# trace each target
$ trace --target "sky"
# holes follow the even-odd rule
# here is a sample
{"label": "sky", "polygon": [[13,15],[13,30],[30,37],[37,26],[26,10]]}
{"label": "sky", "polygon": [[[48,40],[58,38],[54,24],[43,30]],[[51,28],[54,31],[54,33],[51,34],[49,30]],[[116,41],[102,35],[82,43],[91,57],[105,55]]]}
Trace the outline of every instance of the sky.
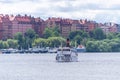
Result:
{"label": "sky", "polygon": [[45,20],[46,19],[49,17],[59,17],[63,18],[80,19],[85,19],[92,20],[98,22],[103,22],[101,23],[110,22],[119,23],[120,25],[120,0],[0,0],[0,14],[11,14],[15,15],[19,14],[23,15],[25,14],[37,17],[40,17]]}

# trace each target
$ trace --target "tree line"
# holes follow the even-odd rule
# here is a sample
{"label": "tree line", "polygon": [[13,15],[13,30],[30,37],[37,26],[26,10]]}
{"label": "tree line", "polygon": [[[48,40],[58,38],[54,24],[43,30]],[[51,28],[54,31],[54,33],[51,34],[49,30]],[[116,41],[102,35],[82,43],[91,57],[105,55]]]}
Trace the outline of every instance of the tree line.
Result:
{"label": "tree line", "polygon": [[45,35],[41,38],[37,35],[33,29],[29,29],[23,34],[20,32],[19,32],[15,34],[13,39],[8,39],[5,41],[0,40],[0,49],[14,48],[19,49],[28,49],[34,47],[59,47],[61,44],[61,42],[64,47],[65,45],[65,40],[66,42],[65,38],[61,37],[60,34],[60,33],[57,27],[53,28],[46,28],[43,35]]}
{"label": "tree line", "polygon": [[[82,31],[84,30],[74,31],[70,32],[68,38],[70,39],[70,43],[71,47],[73,47],[77,46],[81,44],[85,46],[86,47],[86,51],[89,52],[116,52],[120,51],[120,33],[104,33],[102,29],[98,28],[97,28],[89,32]],[[9,48],[26,49],[34,47],[59,47],[62,43],[62,46],[65,46],[66,38],[62,37],[60,32],[58,28],[59,27],[49,28],[48,27],[44,30],[43,37],[41,38],[37,35],[33,29],[29,29],[23,34],[20,32],[19,32],[16,34],[15,34],[13,39],[9,39],[5,41],[0,40],[0,49]]]}
{"label": "tree line", "polygon": [[120,50],[120,33],[104,33],[102,29],[101,28],[97,28],[89,32],[80,31],[76,31],[70,32],[69,37],[72,41],[72,43],[76,42],[78,46],[80,44],[81,44],[85,46],[86,47],[86,51],[89,52],[119,52]]}

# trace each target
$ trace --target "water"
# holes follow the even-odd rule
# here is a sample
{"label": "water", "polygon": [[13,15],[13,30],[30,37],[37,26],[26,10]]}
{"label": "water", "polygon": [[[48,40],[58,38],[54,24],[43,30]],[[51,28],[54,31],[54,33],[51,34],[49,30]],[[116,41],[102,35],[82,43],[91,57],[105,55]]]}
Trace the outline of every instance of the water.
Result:
{"label": "water", "polygon": [[0,80],[119,80],[120,78],[120,53],[82,53],[80,54],[79,55],[79,62],[77,62],[59,63],[55,61],[55,54],[1,54],[0,57]]}

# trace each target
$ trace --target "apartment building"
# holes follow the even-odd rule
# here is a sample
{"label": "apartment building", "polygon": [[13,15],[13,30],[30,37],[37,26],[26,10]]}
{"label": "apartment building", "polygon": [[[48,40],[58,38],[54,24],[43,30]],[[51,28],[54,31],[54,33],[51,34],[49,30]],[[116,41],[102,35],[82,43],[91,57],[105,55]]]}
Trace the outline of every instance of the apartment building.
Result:
{"label": "apartment building", "polygon": [[21,32],[24,36],[24,32],[25,33],[27,29],[34,29],[36,33],[40,36],[42,36],[43,32],[45,28],[45,21],[39,18],[40,17],[36,18],[30,16],[24,15],[25,16],[17,15],[16,16],[10,15],[5,15],[1,14],[0,17],[0,39],[5,40],[8,38],[13,38],[16,33],[19,32]]}
{"label": "apartment building", "polygon": [[33,27],[32,27],[39,36],[40,37],[44,36],[43,35],[44,30],[46,25],[45,26],[45,21],[40,18],[41,17],[36,18],[32,17],[31,19],[31,23]]}
{"label": "apartment building", "polygon": [[109,23],[99,24],[99,26],[105,33],[109,33],[112,32],[113,33],[118,32],[117,25],[114,23],[110,23],[112,22]]}
{"label": "apartment building", "polygon": [[9,21],[9,16],[8,15],[2,16],[4,15],[0,15],[0,39],[6,40],[7,38],[11,38],[12,37],[11,33],[12,31],[12,24],[10,20]]}
{"label": "apartment building", "polygon": [[2,21],[3,23],[2,19],[3,15],[1,13],[0,15],[0,39],[2,39],[3,34],[3,30]]}
{"label": "apartment building", "polygon": [[72,22],[71,31],[75,31],[80,30],[78,26],[79,26],[79,20],[73,20]]}
{"label": "apartment building", "polygon": [[25,15],[25,16],[18,15],[16,16],[11,16],[9,17],[11,22],[12,22],[12,33],[11,31],[12,37],[18,32],[21,32],[23,35],[26,31],[26,30],[31,28],[32,30],[33,28],[33,27],[31,23],[30,17],[29,17]]}
{"label": "apartment building", "polygon": [[62,20],[61,21],[61,32],[62,36],[67,37],[71,31],[72,21],[73,20],[68,19],[64,19]]}
{"label": "apartment building", "polygon": [[70,32],[73,31],[82,30],[88,32],[96,28],[97,24],[95,21],[88,21],[85,19],[84,21],[83,19],[79,20],[66,19],[58,18],[48,18],[48,20],[46,20],[46,26],[49,27],[56,27],[54,26],[59,27],[60,31],[61,31],[61,35],[65,37],[67,37]]}
{"label": "apartment building", "polygon": [[89,21],[82,19],[78,21],[77,20],[75,24],[77,24],[73,27],[76,27],[76,30],[82,30],[86,32],[88,32],[96,28],[97,27],[97,23],[94,21]]}
{"label": "apartment building", "polygon": [[6,40],[8,38],[13,38],[14,36],[17,32],[21,32],[24,36],[24,34],[28,28],[29,30],[30,28],[35,30],[35,31],[40,37],[43,36],[43,33],[46,27],[50,27],[50,28],[54,27],[58,27],[60,31],[62,36],[67,37],[68,37],[69,33],[72,31],[82,30],[88,32],[96,28],[97,27],[102,28],[102,29],[105,33],[114,32],[120,32],[120,26],[119,24],[111,23],[107,23],[103,24],[101,23],[97,23],[94,21],[89,20],[85,19],[75,20],[64,18],[54,18],[56,17],[49,18],[46,20],[45,21],[39,17],[35,18],[30,16],[24,15],[25,16],[19,15],[15,15],[17,16],[11,15],[6,15],[0,14],[0,39]]}
{"label": "apartment building", "polygon": [[46,21],[46,27],[50,27],[50,28],[54,27],[58,27],[60,31],[62,36],[67,37],[71,30],[72,22],[72,20],[71,19],[67,19],[57,18],[51,17],[53,18],[48,18]]}

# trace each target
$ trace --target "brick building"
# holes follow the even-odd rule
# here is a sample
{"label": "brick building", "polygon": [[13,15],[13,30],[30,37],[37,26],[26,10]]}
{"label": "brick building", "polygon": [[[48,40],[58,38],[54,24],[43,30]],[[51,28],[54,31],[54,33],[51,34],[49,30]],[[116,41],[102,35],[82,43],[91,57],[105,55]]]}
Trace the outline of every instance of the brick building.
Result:
{"label": "brick building", "polygon": [[0,20],[0,39],[2,39],[2,30],[3,32],[2,26],[1,17]]}
{"label": "brick building", "polygon": [[57,18],[51,17],[53,18],[49,18],[45,21],[46,27],[52,28],[53,27],[59,27],[59,30],[61,26],[61,22],[62,18]]}
{"label": "brick building", "polygon": [[114,23],[110,23],[112,22],[109,23],[99,24],[99,27],[106,33],[112,32],[113,33],[118,32],[117,25]]}
{"label": "brick building", "polygon": [[10,20],[9,21],[9,16],[8,15],[2,16],[4,15],[0,15],[0,38],[4,40],[8,39],[6,38],[11,38],[13,36],[11,35],[12,29],[12,24]]}
{"label": "brick building", "polygon": [[25,16],[18,15],[16,16],[11,16],[9,17],[11,22],[12,22],[12,34],[11,32],[12,36],[13,37],[17,32],[21,32],[23,35],[26,31],[26,30],[31,28],[32,30],[33,28],[33,26],[32,26],[30,17],[29,17],[25,15]]}
{"label": "brick building", "polygon": [[40,36],[42,36],[43,32],[45,28],[45,23],[42,19],[38,18],[36,18],[29,16],[25,15],[23,16],[19,15],[15,16],[11,15],[2,15],[1,13],[0,18],[0,39],[5,40],[8,38],[13,38],[16,33],[19,32],[21,32],[24,36],[24,34],[28,28],[29,30],[30,28],[35,30],[36,33]]}
{"label": "brick building", "polygon": [[39,36],[40,37],[44,36],[43,35],[44,30],[46,25],[45,26],[45,21],[39,18],[40,17],[36,18],[32,17],[34,18],[31,18],[31,23],[33,27],[33,28],[35,31]]}
{"label": "brick building", "polygon": [[81,19],[82,20],[73,20],[72,24],[71,31],[84,30],[82,31],[88,32],[96,28],[97,27],[97,23],[94,21],[89,21]]}
{"label": "brick building", "polygon": [[67,37],[70,31],[71,31],[72,21],[71,19],[67,19],[57,18],[52,17],[54,18],[48,18],[46,21],[46,27],[51,27],[49,28],[54,27],[58,27],[60,31],[62,36]]}
{"label": "brick building", "polygon": [[31,29],[30,28],[35,30],[35,31],[40,37],[44,35],[43,34],[45,27],[50,27],[50,28],[54,27],[58,27],[60,31],[62,36],[67,37],[70,32],[73,31],[82,30],[88,32],[96,28],[97,27],[103,28],[102,29],[105,33],[112,32],[120,32],[120,25],[119,25],[112,23],[104,23],[106,24],[98,23],[94,22],[96,21],[91,21],[86,19],[84,20],[85,19],[75,20],[70,19],[58,18],[53,18],[55,17],[49,18],[45,21],[38,17],[36,18],[30,16],[24,15],[25,16],[17,15],[16,16],[10,15],[2,15],[1,13],[0,18],[0,39],[6,40],[8,38],[13,38],[13,37],[17,32],[21,32],[23,34],[25,33],[27,29]]}
{"label": "brick building", "polygon": [[73,20],[72,22],[71,31],[75,31],[79,30],[77,26],[79,26],[79,20]]}
{"label": "brick building", "polygon": [[68,19],[63,19],[61,22],[61,26],[60,24],[61,28],[61,32],[62,36],[67,37],[70,32],[71,32],[72,20]]}
{"label": "brick building", "polygon": [[58,26],[61,32],[62,36],[67,37],[70,32],[72,31],[83,30],[87,32],[88,32],[96,28],[97,27],[97,23],[94,21],[89,21],[81,19],[82,20],[75,20],[69,19],[55,18],[48,18],[48,20],[46,20],[46,26],[49,27],[55,27],[56,26],[57,28]]}

